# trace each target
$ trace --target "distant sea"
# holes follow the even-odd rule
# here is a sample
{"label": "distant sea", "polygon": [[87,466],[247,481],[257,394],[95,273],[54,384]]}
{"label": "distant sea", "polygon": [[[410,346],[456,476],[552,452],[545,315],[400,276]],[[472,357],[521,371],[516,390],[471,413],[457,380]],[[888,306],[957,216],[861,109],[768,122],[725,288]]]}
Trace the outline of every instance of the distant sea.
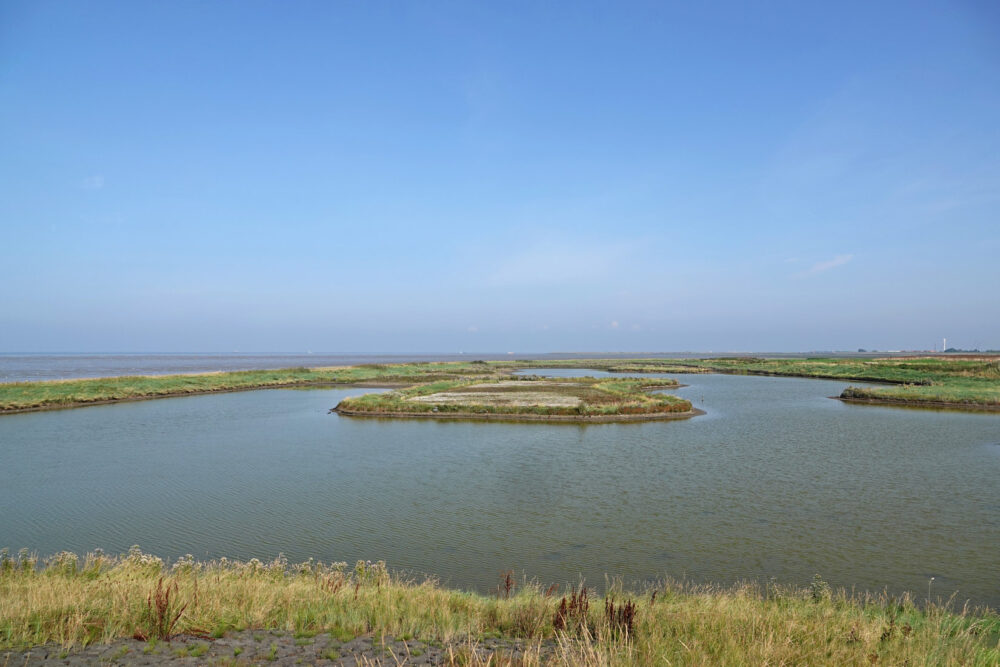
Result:
{"label": "distant sea", "polygon": [[387,363],[520,359],[620,358],[701,356],[689,353],[618,353],[594,352],[586,353],[522,354],[484,353],[417,355],[331,355],[309,354],[30,354],[0,354],[0,382],[9,382],[136,375],[156,375],[226,371]]}

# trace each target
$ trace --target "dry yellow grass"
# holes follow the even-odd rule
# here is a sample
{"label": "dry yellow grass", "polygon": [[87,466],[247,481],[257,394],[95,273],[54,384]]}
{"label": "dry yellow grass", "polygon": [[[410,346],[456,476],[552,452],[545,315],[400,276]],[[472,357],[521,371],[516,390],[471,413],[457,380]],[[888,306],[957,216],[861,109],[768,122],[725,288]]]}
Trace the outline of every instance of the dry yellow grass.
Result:
{"label": "dry yellow grass", "polygon": [[[536,586],[518,586],[510,595],[487,596],[442,588],[433,582],[403,581],[389,574],[383,564],[333,565],[218,561],[204,564],[186,558],[167,568],[159,559],[134,551],[125,557],[111,558],[93,554],[81,560],[65,553],[37,568],[28,556],[0,562],[0,648],[22,648],[53,642],[71,646],[154,633],[156,618],[151,600],[160,579],[174,592],[166,615],[181,611],[171,632],[216,635],[243,629],[275,629],[307,635],[326,632],[349,637],[371,632],[449,642],[458,647],[491,636],[520,637],[537,647],[529,651],[525,664],[644,665],[652,664],[843,665],[1000,665],[1000,620],[994,612],[953,611],[938,605],[917,606],[909,600],[891,600],[883,597],[849,598],[818,585],[810,591],[773,588],[763,592],[752,584],[720,589],[667,583],[640,593],[610,592],[618,604],[628,599],[637,603],[632,633],[618,631],[605,614],[602,599],[592,597],[581,624],[559,631],[553,624],[563,590],[548,595]],[[542,651],[539,641],[558,642],[555,650]]]}

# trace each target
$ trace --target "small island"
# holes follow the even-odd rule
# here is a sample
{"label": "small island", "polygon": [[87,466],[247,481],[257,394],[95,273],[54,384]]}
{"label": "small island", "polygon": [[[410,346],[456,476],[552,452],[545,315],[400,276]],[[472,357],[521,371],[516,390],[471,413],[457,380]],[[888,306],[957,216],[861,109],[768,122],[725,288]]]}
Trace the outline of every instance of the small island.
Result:
{"label": "small island", "polygon": [[332,410],[342,415],[363,417],[462,419],[526,421],[608,422],[675,419],[684,419],[704,413],[692,407],[690,401],[653,391],[681,386],[675,380],[627,378],[597,379],[592,377],[550,378],[505,375],[500,377],[437,381],[399,390],[344,399]]}

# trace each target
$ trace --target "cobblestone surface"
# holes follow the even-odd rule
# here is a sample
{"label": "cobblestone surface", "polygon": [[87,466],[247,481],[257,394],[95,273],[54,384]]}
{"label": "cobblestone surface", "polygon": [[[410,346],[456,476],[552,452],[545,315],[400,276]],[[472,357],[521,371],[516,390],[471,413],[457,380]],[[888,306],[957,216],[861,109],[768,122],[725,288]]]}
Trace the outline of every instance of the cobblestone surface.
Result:
{"label": "cobblestone surface", "polygon": [[[369,635],[343,641],[324,633],[311,637],[297,637],[285,632],[259,630],[233,633],[218,639],[178,636],[169,641],[147,642],[131,639],[84,647],[67,648],[57,645],[45,645],[22,651],[0,651],[0,667],[20,667],[44,665],[313,665],[429,665],[466,664],[472,650],[485,662],[492,657],[492,665],[512,660],[516,665],[527,650],[536,649],[538,645],[512,639],[485,639],[474,642],[443,643],[416,639],[403,640]],[[541,654],[550,654],[555,649],[552,641],[541,644]]]}

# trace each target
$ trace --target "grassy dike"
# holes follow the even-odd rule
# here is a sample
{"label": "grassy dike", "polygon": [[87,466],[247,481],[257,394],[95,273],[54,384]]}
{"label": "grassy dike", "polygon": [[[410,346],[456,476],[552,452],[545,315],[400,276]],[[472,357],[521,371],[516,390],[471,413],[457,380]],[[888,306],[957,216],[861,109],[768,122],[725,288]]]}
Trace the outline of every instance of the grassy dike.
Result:
{"label": "grassy dike", "polygon": [[135,548],[123,557],[58,555],[41,564],[24,554],[14,559],[0,553],[0,650],[24,651],[36,646],[57,644],[68,649],[136,637],[148,643],[148,652],[174,635],[195,635],[207,641],[246,630],[283,631],[305,641],[326,634],[338,643],[362,636],[419,640],[418,644],[457,647],[458,664],[507,664],[500,655],[484,656],[466,650],[494,638],[514,638],[526,651],[516,664],[617,665],[683,664],[1000,665],[1000,618],[992,611],[954,611],[947,606],[879,596],[853,597],[833,591],[817,578],[808,590],[744,584],[728,588],[696,587],[667,582],[639,593],[612,589],[606,596],[508,583],[491,596],[446,589],[431,581],[415,582],[390,574],[382,563],[339,564],[218,561],[203,563],[187,558],[170,565]]}
{"label": "grassy dike", "polygon": [[271,388],[362,384],[370,386],[385,385],[396,386],[493,372],[485,363],[442,363],[375,365],[321,368],[299,368],[153,376],[132,376],[32,382],[0,383],[0,413],[81,406],[121,401]]}
{"label": "grassy dike", "polygon": [[974,358],[918,357],[871,359],[837,358],[793,359],[730,358],[687,359],[656,359],[530,360],[414,363],[323,368],[301,368],[157,376],[137,376],[56,381],[0,383],[0,414],[35,410],[81,406],[120,401],[266,388],[341,385],[408,386],[442,380],[496,377],[513,370],[548,367],[593,369],[635,373],[719,373],[785,376],[886,383],[878,388],[847,387],[840,397],[845,400],[888,404],[1000,411],[1000,358],[983,356]]}

